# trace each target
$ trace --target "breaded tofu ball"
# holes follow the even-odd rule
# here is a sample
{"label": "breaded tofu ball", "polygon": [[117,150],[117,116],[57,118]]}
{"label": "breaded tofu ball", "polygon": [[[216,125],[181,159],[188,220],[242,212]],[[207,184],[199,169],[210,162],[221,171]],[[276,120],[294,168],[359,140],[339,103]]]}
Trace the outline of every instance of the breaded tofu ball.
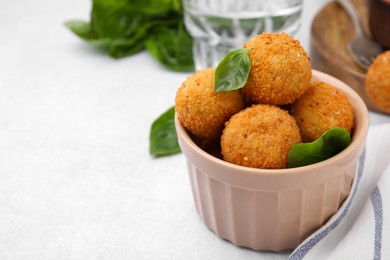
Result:
{"label": "breaded tofu ball", "polygon": [[351,134],[354,124],[354,113],[351,105],[348,100],[346,95],[340,90],[325,82],[313,82],[303,96],[291,105],[290,110],[291,115],[295,118],[300,129],[302,140],[304,142],[310,142],[315,140],[327,131],[333,128],[338,127],[346,129]]}
{"label": "breaded tofu ball", "polygon": [[287,156],[293,144],[300,143],[301,139],[298,127],[293,117],[286,111],[276,106],[259,104],[247,108],[234,115],[226,124],[221,140],[221,150],[224,160],[239,165],[256,168],[272,169],[287,168]]}
{"label": "breaded tofu ball", "polygon": [[285,105],[293,102],[301,96],[307,89],[312,75],[310,59],[298,40],[294,39],[285,33],[263,33],[252,38],[244,44],[244,48],[251,48],[248,54],[251,61],[251,70],[246,84],[242,89],[245,98],[248,103],[257,103],[277,105]]}
{"label": "breaded tofu ball", "polygon": [[386,51],[378,56],[371,65],[368,70],[366,75],[365,86],[365,91],[367,95],[378,108],[384,112],[390,113],[390,51]]}
{"label": "breaded tofu ball", "polygon": [[186,79],[176,93],[175,102],[175,107],[178,118],[185,128],[204,142],[219,140],[226,121],[234,114],[245,108],[243,97],[239,90],[218,93],[214,92],[214,69],[209,68],[207,69],[198,71]]}

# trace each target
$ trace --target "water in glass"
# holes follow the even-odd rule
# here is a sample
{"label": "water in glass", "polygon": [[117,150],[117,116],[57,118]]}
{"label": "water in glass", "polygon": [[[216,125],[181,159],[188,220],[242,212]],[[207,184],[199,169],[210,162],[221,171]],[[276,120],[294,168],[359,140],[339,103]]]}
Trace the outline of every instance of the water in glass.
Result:
{"label": "water in glass", "polygon": [[302,0],[183,0],[186,27],[193,38],[193,50],[195,65],[197,70],[203,69],[209,67],[216,67],[217,63],[230,51],[242,47],[243,43],[254,36],[263,32],[285,32],[291,35],[295,33],[299,27],[302,7]]}

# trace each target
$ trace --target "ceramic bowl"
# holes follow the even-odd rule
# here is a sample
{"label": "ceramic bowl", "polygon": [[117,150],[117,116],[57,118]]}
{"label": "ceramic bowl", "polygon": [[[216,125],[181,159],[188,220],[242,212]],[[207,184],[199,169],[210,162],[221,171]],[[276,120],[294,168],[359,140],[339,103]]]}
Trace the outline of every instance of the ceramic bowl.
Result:
{"label": "ceramic bowl", "polygon": [[369,118],[367,108],[360,96],[344,83],[331,76],[314,70],[312,81],[325,81],[340,89],[347,95],[355,114],[355,126],[353,131],[351,144],[343,151],[337,155],[322,162],[307,166],[287,169],[257,169],[236,165],[222,160],[201,149],[194,141],[176,117],[175,122],[180,146],[188,164],[188,171],[196,209],[206,226],[215,232],[219,237],[230,241],[236,245],[251,248],[257,250],[266,250],[279,251],[294,248],[327,221],[339,208],[349,194],[357,165],[358,159],[364,147],[369,124]]}

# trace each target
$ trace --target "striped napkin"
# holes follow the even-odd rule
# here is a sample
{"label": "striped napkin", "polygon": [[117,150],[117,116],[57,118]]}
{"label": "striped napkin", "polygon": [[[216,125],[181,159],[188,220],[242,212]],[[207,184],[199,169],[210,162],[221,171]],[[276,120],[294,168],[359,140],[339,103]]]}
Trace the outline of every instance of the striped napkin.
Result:
{"label": "striped napkin", "polygon": [[289,257],[289,260],[306,259],[330,259],[334,260],[341,259],[345,260],[350,259],[356,260],[361,259],[390,259],[390,123],[370,127],[365,149],[359,160],[356,177],[353,182],[350,194],[339,210],[323,227],[318,230],[295,249]]}

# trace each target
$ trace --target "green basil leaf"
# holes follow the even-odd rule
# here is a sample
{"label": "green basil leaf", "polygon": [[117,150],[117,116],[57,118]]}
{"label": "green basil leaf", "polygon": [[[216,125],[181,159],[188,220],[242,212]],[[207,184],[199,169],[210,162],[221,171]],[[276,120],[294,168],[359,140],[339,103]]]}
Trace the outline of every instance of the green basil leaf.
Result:
{"label": "green basil leaf", "polygon": [[[143,34],[147,29],[140,28],[137,33],[133,38],[129,39],[119,39],[103,38],[99,38],[96,34],[91,28],[90,23],[76,20],[65,22],[65,26],[82,39],[88,42],[93,45],[97,46],[102,47],[108,50],[109,55],[114,58],[120,58],[132,55],[144,49],[144,43],[139,39],[143,37]],[[148,25],[143,26],[147,27]]]}
{"label": "green basil leaf", "polygon": [[234,50],[228,53],[219,63],[215,71],[215,80],[214,91],[217,92],[227,91],[239,89],[243,87],[246,84],[249,73],[251,69],[251,62],[248,53],[250,50],[250,48],[239,48],[241,49]]}
{"label": "green basil leaf", "polygon": [[150,14],[155,14],[153,15],[159,14],[159,15],[174,11],[175,12],[181,12],[182,10],[182,1],[180,0],[132,0],[128,2],[128,3],[139,12]]}
{"label": "green basil leaf", "polygon": [[115,59],[117,59],[133,55],[143,50],[144,50],[144,45],[142,41],[140,42],[129,41],[129,43],[127,44],[118,44],[118,45],[111,43],[109,47],[108,48],[108,52],[109,56]]}
{"label": "green basil leaf", "polygon": [[66,21],[65,26],[68,28],[74,33],[81,38],[88,41],[97,39],[97,36],[93,31],[91,27],[89,22],[88,22],[77,20]]}
{"label": "green basil leaf", "polygon": [[288,168],[304,166],[316,163],[327,159],[337,154],[345,149],[350,143],[350,134],[343,128],[332,128],[321,136],[316,140],[312,142],[308,143],[294,144],[288,155]]}
{"label": "green basil leaf", "polygon": [[147,16],[141,13],[138,13],[127,4],[127,1],[119,0],[94,0],[93,2],[91,14],[91,26],[96,33],[98,34],[100,38],[121,39],[121,38],[130,37],[136,32],[139,26],[143,24],[148,20]]}
{"label": "green basil leaf", "polygon": [[151,28],[159,24],[164,24],[160,21],[149,21],[139,27],[135,33],[130,38],[116,39],[111,39],[110,44],[108,48],[108,52],[111,57],[116,58],[121,58],[132,55],[138,52],[143,50],[145,46],[145,41],[150,33]]}
{"label": "green basil leaf", "polygon": [[90,22],[76,21],[77,20],[65,22],[65,26],[82,39],[93,45],[104,48],[112,58],[121,58],[133,55],[145,49],[147,43],[148,49],[157,60],[171,70],[180,71],[187,71],[193,69],[192,49],[192,39],[182,27],[183,17],[182,0],[93,0],[90,18]]}
{"label": "green basil leaf", "polygon": [[161,64],[174,71],[189,71],[194,69],[194,65],[192,52],[192,48],[188,48],[192,45],[192,39],[187,32],[184,25],[182,21],[178,21],[178,28],[171,28],[167,26],[160,26],[153,35],[152,35],[145,41],[145,45],[147,49]]}
{"label": "green basil leaf", "polygon": [[149,150],[151,155],[156,157],[160,156],[164,156],[173,154],[178,153],[181,151],[178,143],[176,130],[175,129],[174,119],[175,111],[175,107],[171,107],[158,118],[154,121],[151,127],[150,136],[150,145]]}

